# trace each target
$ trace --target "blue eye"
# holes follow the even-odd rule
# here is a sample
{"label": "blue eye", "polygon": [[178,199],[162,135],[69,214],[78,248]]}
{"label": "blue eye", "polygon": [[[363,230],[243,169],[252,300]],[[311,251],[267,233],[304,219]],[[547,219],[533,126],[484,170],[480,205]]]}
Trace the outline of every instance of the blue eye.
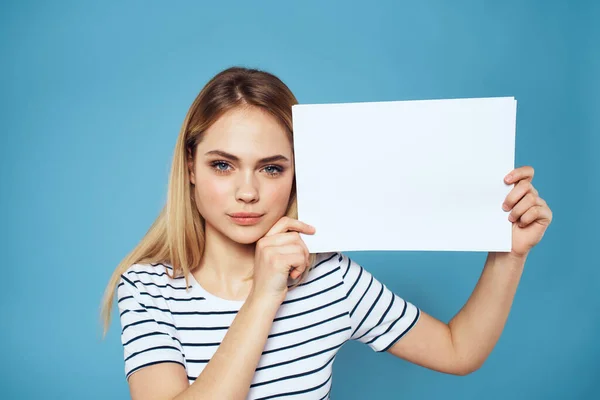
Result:
{"label": "blue eye", "polygon": [[272,176],[280,175],[279,174],[283,172],[283,170],[281,167],[274,165],[269,165],[264,168],[264,169],[266,173]]}
{"label": "blue eye", "polygon": [[230,165],[228,163],[221,161],[216,161],[211,164],[211,165],[216,172],[220,173],[224,173],[229,172]]}

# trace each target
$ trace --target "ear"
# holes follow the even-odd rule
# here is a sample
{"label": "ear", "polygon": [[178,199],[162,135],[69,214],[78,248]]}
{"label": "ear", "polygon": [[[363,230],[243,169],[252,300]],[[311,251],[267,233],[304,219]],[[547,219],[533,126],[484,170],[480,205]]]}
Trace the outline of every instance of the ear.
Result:
{"label": "ear", "polygon": [[196,184],[195,180],[194,165],[194,161],[190,151],[188,149],[187,158],[187,162],[188,170],[190,177],[190,182],[194,185]]}

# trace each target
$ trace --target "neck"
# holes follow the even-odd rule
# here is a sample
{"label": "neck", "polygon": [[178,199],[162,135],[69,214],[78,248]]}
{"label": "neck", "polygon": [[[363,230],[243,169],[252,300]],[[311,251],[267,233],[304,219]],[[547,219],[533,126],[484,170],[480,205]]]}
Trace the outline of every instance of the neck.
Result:
{"label": "neck", "polygon": [[205,227],[205,245],[200,267],[194,274],[199,283],[207,290],[220,297],[232,299],[244,298],[250,290],[252,284],[252,280],[245,280],[252,272],[254,265],[255,244],[242,244],[234,242],[217,231],[207,223]]}

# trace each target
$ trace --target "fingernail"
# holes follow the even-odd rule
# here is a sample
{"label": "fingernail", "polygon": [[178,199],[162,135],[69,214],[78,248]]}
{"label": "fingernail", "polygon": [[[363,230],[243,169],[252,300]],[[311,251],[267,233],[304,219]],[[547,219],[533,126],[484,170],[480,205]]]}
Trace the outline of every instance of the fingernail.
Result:
{"label": "fingernail", "polygon": [[512,174],[511,176],[510,174],[505,177],[506,182],[511,182],[512,180]]}
{"label": "fingernail", "polygon": [[505,211],[508,211],[509,209],[508,205],[505,203],[502,205],[502,209]]}

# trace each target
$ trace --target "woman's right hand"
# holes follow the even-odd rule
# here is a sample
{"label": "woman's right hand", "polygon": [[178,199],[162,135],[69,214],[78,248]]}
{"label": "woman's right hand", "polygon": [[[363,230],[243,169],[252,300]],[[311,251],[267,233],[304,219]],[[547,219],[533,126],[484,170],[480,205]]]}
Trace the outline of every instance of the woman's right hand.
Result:
{"label": "woman's right hand", "polygon": [[276,298],[281,304],[287,294],[288,286],[288,278],[297,279],[309,265],[309,250],[299,234],[315,234],[315,228],[298,220],[283,216],[256,244],[255,256],[254,277],[252,292],[255,296]]}

